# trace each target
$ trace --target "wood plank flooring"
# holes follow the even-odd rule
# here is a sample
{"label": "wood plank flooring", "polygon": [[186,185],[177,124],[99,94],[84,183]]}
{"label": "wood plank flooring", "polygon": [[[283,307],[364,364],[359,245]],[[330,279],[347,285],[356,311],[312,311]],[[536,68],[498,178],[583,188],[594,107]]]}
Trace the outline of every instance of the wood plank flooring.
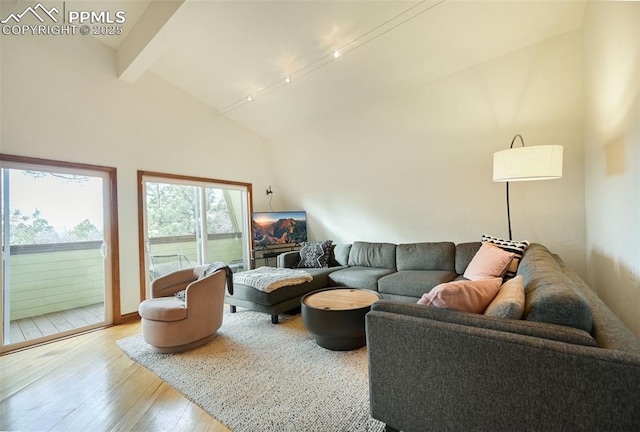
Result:
{"label": "wood plank flooring", "polygon": [[81,328],[100,323],[104,321],[104,303],[97,304],[31,317],[11,321],[10,326],[10,338],[12,344],[43,337],[70,330]]}
{"label": "wood plank flooring", "polygon": [[140,322],[135,321],[12,353],[0,357],[0,430],[19,431],[195,431],[226,432],[231,431],[143,367],[130,360],[116,345],[116,340],[140,333]]}

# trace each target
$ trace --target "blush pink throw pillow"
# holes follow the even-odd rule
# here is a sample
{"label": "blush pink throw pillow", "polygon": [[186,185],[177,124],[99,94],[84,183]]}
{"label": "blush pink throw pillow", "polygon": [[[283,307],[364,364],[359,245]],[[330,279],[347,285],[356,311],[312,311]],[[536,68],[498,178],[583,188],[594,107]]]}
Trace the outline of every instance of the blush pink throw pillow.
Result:
{"label": "blush pink throw pillow", "polygon": [[417,303],[424,305],[450,309],[464,312],[468,312],[482,314],[487,307],[495,297],[501,286],[503,279],[499,278],[486,279],[475,281],[462,280],[440,284],[435,287],[428,293],[424,294]]}
{"label": "blush pink throw pillow", "polygon": [[503,277],[509,267],[515,253],[506,251],[488,242],[484,242],[469,264],[463,275],[467,279],[472,280],[491,279],[489,278]]}

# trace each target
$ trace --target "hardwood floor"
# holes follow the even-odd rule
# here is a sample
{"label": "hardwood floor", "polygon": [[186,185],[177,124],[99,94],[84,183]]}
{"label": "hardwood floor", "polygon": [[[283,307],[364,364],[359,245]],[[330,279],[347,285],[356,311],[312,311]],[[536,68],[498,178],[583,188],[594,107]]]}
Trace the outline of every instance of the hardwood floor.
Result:
{"label": "hardwood floor", "polygon": [[116,345],[117,340],[140,332],[140,323],[136,321],[5,355],[0,357],[0,431],[197,431],[228,432],[227,428],[143,367],[130,360]]}

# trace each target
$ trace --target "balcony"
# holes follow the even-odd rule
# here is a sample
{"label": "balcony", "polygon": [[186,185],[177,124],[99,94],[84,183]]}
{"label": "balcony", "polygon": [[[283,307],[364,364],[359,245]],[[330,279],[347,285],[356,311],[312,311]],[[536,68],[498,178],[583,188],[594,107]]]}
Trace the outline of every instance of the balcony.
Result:
{"label": "balcony", "polygon": [[[10,253],[5,262],[8,266],[5,276],[9,278],[9,288],[7,300],[10,323],[10,341],[5,340],[5,344],[22,342],[105,322],[104,260],[101,253],[102,242],[97,241],[11,246]],[[243,246],[242,233],[208,235],[208,261],[238,262],[243,260]],[[197,261],[197,246],[195,236],[151,238],[149,256],[178,254],[184,256],[194,265]]]}

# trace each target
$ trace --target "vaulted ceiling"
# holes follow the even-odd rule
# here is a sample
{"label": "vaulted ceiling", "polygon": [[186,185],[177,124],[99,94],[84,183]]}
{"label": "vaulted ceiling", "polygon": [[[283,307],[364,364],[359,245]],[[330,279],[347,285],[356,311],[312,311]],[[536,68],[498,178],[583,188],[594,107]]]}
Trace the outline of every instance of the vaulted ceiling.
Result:
{"label": "vaulted ceiling", "polygon": [[[126,33],[121,38],[107,37],[101,39],[118,50],[119,77],[133,83],[144,73],[153,72],[208,105],[214,115],[225,115],[265,138],[275,138],[293,124],[325,121],[332,116],[355,112],[375,100],[410,91],[417,86],[579,28],[582,24],[585,1],[395,1],[204,1],[190,0],[154,1],[109,1],[109,10],[117,6],[127,12]],[[341,56],[334,59],[332,52],[340,50]],[[284,82],[288,75],[292,83]]]}

